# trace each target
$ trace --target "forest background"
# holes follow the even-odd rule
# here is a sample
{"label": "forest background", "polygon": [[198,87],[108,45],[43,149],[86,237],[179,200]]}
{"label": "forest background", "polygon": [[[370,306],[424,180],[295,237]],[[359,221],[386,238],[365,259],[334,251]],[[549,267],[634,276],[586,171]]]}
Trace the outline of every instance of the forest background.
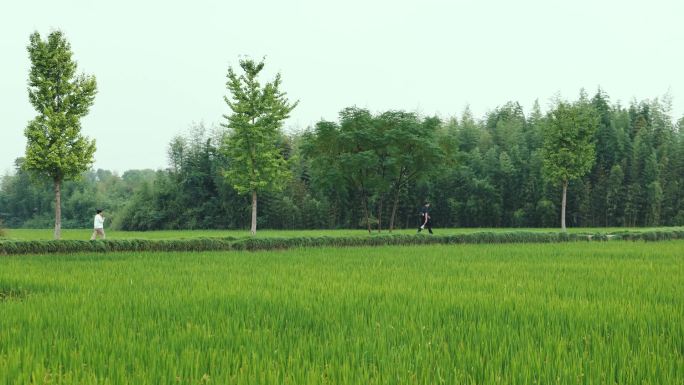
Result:
{"label": "forest background", "polygon": [[[264,193],[260,199],[258,222],[260,228],[282,229],[343,228],[409,228],[417,225],[419,208],[425,200],[431,201],[435,227],[557,227],[560,220],[561,184],[543,176],[542,137],[550,122],[550,113],[543,113],[538,103],[526,114],[518,102],[509,102],[490,111],[479,120],[466,108],[459,117],[444,119],[403,111],[372,112],[355,106],[341,110],[338,121],[321,121],[306,130],[282,134],[278,146],[290,169],[283,191]],[[593,138],[597,156],[589,174],[568,184],[567,226],[575,227],[684,225],[684,118],[672,118],[670,97],[631,102],[628,106],[611,103],[608,93],[600,89],[591,97],[583,89],[575,103],[598,115],[598,125]],[[250,218],[250,197],[238,195],[223,176],[231,160],[221,148],[228,133],[225,128],[197,123],[167,144],[168,167],[162,170],[129,170],[120,174],[102,169],[87,171],[79,180],[65,182],[62,192],[63,228],[90,228],[95,208],[106,210],[112,228],[124,230],[191,229],[248,229]],[[7,227],[50,228],[54,222],[54,195],[50,181],[37,180],[21,169],[22,159],[16,159],[16,172],[4,175],[0,184],[0,218]]]}

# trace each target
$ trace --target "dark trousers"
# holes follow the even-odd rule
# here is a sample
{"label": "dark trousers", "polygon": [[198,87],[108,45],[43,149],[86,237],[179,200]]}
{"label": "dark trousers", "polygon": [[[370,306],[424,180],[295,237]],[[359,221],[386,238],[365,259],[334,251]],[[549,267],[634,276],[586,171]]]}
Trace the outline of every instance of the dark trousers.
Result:
{"label": "dark trousers", "polygon": [[421,221],[418,228],[418,233],[420,233],[422,229],[421,228],[420,226],[422,226],[424,222],[425,224],[424,228],[425,228],[430,232],[428,233],[433,234],[431,220],[429,217],[426,224],[424,221],[425,220],[421,218]]}

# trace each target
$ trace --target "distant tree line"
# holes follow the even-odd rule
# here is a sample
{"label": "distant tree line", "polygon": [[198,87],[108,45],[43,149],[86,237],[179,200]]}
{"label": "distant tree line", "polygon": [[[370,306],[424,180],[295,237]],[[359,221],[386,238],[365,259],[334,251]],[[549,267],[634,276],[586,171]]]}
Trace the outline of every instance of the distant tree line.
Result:
{"label": "distant tree line", "polygon": [[104,170],[88,171],[94,161],[95,141],[82,135],[80,120],[87,114],[97,91],[95,76],[77,74],[70,45],[61,31],[53,31],[45,40],[35,31],[27,47],[31,63],[28,94],[37,114],[25,128],[26,156],[16,161],[16,174],[4,176],[0,188],[0,220],[14,227],[49,227],[49,212],[54,211],[54,237],[59,240],[62,227],[87,227],[95,207],[106,208],[114,228],[135,230],[217,228],[247,228],[255,235],[257,227],[278,228],[365,228],[369,231],[415,226],[418,206],[427,199],[433,204],[433,223],[438,226],[533,227],[570,226],[649,226],[682,224],[683,120],[673,123],[669,99],[634,102],[627,108],[610,104],[608,96],[600,90],[590,99],[583,90],[576,102],[556,100],[545,115],[537,103],[528,116],[516,102],[501,106],[477,121],[467,109],[460,117],[444,121],[403,111],[374,112],[356,107],[344,108],[336,121],[321,121],[304,132],[284,135],[280,126],[299,102],[290,102],[281,88],[281,74],[263,85],[258,78],[265,64],[249,59],[240,60],[241,73],[228,68],[226,102],[230,110],[220,128],[209,131],[197,124],[187,136],[175,137],[169,145],[170,168],[161,171],[128,171],[120,176]]}
{"label": "distant tree line", "polygon": [[[559,178],[544,165],[550,158],[544,147],[553,131],[568,133],[555,119],[573,113],[591,120],[589,160],[578,160],[588,165],[586,173],[567,179],[567,226],[639,226],[684,225],[684,118],[675,123],[670,115],[670,101],[666,100],[634,101],[627,107],[612,103],[601,89],[592,98],[583,93],[576,102],[555,101],[548,112],[543,114],[537,102],[527,115],[518,103],[510,102],[487,113],[482,120],[475,119],[467,108],[460,117],[444,120],[403,111],[373,112],[352,106],[341,111],[337,121],[321,121],[303,132],[278,135],[276,145],[290,172],[280,174],[280,190],[265,190],[259,197],[259,228],[280,229],[327,228],[363,228],[373,231],[417,226],[418,209],[424,200],[432,202],[434,226],[447,227],[557,227],[560,222],[563,184]],[[232,159],[226,148],[230,132],[225,127],[208,129],[201,124],[194,124],[187,135],[174,138],[168,146],[169,166],[164,170],[129,170],[119,176],[107,170],[88,171],[79,179],[62,183],[62,227],[91,227],[94,208],[106,208],[115,228],[129,230],[250,228],[252,201],[250,195],[239,195],[225,176]],[[7,227],[50,227],[54,220],[54,193],[51,181],[34,178],[20,166],[24,159],[18,159],[16,173],[4,176],[0,185],[0,217]]]}

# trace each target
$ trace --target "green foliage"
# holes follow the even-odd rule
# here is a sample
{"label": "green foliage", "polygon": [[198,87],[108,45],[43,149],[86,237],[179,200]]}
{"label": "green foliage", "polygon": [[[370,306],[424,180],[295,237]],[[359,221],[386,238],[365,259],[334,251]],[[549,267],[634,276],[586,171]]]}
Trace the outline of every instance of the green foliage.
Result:
{"label": "green foliage", "polygon": [[92,164],[95,147],[95,142],[80,135],[80,119],[86,115],[94,101],[96,90],[95,77],[76,74],[77,65],[73,59],[70,45],[60,30],[51,33],[46,40],[42,40],[38,31],[31,35],[28,50],[31,62],[29,77],[29,100],[39,114],[30,122],[25,132],[27,138],[26,157],[24,165],[27,169],[55,180],[62,180],[79,176],[83,172]]}
{"label": "green foliage", "polygon": [[598,115],[594,107],[581,98],[578,102],[571,104],[560,101],[550,114],[548,124],[544,134],[544,141],[542,149],[544,175],[553,183],[562,183],[561,221],[561,228],[566,231],[566,206],[567,190],[569,181],[579,179],[590,171],[595,162],[595,134],[598,123]]}
{"label": "green foliage", "polygon": [[228,121],[224,126],[231,130],[226,142],[226,154],[232,161],[225,175],[232,183],[233,187],[241,194],[257,191],[282,188],[280,184],[287,174],[284,157],[277,147],[282,123],[296,106],[297,102],[290,104],[280,89],[281,77],[278,73],[273,82],[268,82],[262,87],[257,78],[264,67],[264,61],[257,63],[252,60],[247,59],[239,61],[245,75],[238,76],[231,67],[228,71],[228,81],[226,85],[232,97],[225,97],[225,101],[232,110],[232,114],[224,116]]}
{"label": "green foliage", "polygon": [[544,133],[543,162],[545,175],[553,182],[565,182],[578,179],[590,171],[595,161],[595,149],[594,136],[598,121],[595,110],[590,106],[579,103],[571,104],[560,102],[550,114],[548,126]]}
{"label": "green foliage", "polygon": [[364,224],[370,233],[372,224],[382,229],[385,210],[390,212],[389,228],[393,228],[400,198],[414,183],[429,178],[428,168],[441,160],[443,153],[438,145],[437,132],[441,124],[438,118],[420,119],[416,114],[399,111],[388,111],[375,116],[365,109],[350,107],[340,111],[340,123],[321,121],[305,138],[303,154],[310,162],[312,175],[316,183],[325,186],[324,192],[330,200],[341,200],[354,195],[359,201],[350,207],[361,208],[362,217],[349,220]]}
{"label": "green foliage", "polygon": [[[555,227],[562,213],[562,182],[544,177],[544,133],[559,127],[537,104],[527,116],[518,103],[509,102],[476,119],[467,108],[461,115],[443,121],[402,111],[382,111],[375,113],[354,107],[343,110],[337,121],[320,121],[309,131],[276,135],[274,145],[286,165],[288,178],[283,178],[278,190],[260,191],[258,226],[262,229],[357,229],[363,227],[405,229],[417,227],[417,211],[426,198],[432,202],[434,227]],[[651,100],[635,101],[626,107],[610,103],[608,95],[600,89],[592,99],[584,95],[579,102],[565,103],[565,112],[583,108],[595,111],[598,126],[589,143],[595,143],[596,160],[587,173],[567,185],[566,224],[571,227],[638,226],[671,226],[684,224],[684,121],[675,122],[668,114],[667,101]],[[120,176],[104,170],[84,172],[79,179],[62,184],[64,228],[91,228],[92,210],[98,206],[107,208],[109,228],[135,230],[186,229],[242,229],[249,228],[251,197],[239,194],[224,174],[233,161],[226,151],[228,132],[204,128],[201,124],[192,126],[187,134],[174,138],[169,145],[169,168],[161,171],[131,170]],[[33,178],[19,166],[17,171],[0,179],[0,215],[8,228],[26,227],[43,228],[50,226],[54,195],[52,182]]]}
{"label": "green foliage", "polygon": [[622,241],[561,244],[455,245],[426,245],[346,249],[312,248],[273,252],[190,252],[168,253],[138,252],[107,254],[8,256],[0,257],[0,379],[6,385],[49,384],[268,384],[513,384],[683,384],[681,348],[684,338],[681,322],[684,279],[683,241],[647,243]]}
{"label": "green foliage", "polygon": [[46,40],[42,40],[38,32],[32,33],[28,49],[31,65],[29,76],[29,100],[39,114],[28,125],[24,132],[27,139],[25,160],[23,166],[28,170],[38,175],[47,177],[55,183],[55,238],[60,239],[61,219],[60,185],[62,181],[80,176],[84,172],[92,165],[96,142],[81,135],[80,119],[86,115],[94,101],[96,90],[96,82],[94,77],[76,74],[77,65],[73,59],[70,45],[60,30],[51,33]]}
{"label": "green foliage", "polygon": [[299,102],[289,104],[285,93],[280,90],[281,80],[280,74],[276,75],[274,81],[267,83],[262,87],[257,78],[264,67],[264,62],[256,62],[250,59],[240,60],[240,66],[245,74],[238,76],[231,67],[228,71],[228,81],[226,85],[231,95],[224,98],[233,113],[224,116],[228,121],[224,126],[231,130],[225,144],[224,153],[230,160],[225,176],[237,192],[241,194],[252,193],[252,233],[256,233],[256,208],[258,192],[282,189],[284,181],[288,179],[289,174],[285,158],[277,146],[282,123]]}
{"label": "green foliage", "polygon": [[[121,176],[102,169],[83,173],[79,178],[71,181],[65,181],[62,186],[62,229],[91,228],[95,209],[101,207],[106,209],[108,219],[107,226],[121,226],[126,207],[139,189],[154,180],[155,174],[152,170],[127,171]],[[6,223],[9,228],[48,228],[54,221],[50,214],[54,207],[54,193],[51,184],[41,179],[36,180],[22,167],[23,157],[16,161],[16,175],[6,175],[0,184],[0,215],[7,219]]]}
{"label": "green foliage", "polygon": [[168,150],[171,168],[148,176],[138,182],[120,218],[115,223],[116,228],[128,230],[181,229],[212,228],[217,229],[236,226],[242,217],[238,215],[226,215],[226,207],[244,205],[244,199],[238,200],[234,191],[220,174],[229,162],[222,154],[220,148],[224,134],[221,130],[207,130],[203,124],[196,124],[191,127],[188,136],[178,136],[173,139]]}

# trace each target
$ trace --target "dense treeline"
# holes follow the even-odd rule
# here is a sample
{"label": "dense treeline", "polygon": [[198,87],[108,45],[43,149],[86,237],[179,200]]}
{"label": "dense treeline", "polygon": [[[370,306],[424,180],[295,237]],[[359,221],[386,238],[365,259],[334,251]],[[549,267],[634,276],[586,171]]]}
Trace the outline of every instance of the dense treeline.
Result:
{"label": "dense treeline", "polygon": [[[375,114],[360,108],[343,109],[337,122],[322,121],[304,132],[281,136],[278,147],[291,170],[281,192],[264,192],[259,200],[259,228],[351,228],[383,229],[413,227],[417,222],[418,208],[425,199],[432,203],[434,224],[443,227],[557,227],[560,223],[561,183],[544,175],[543,135],[550,129],[550,113],[543,113],[537,103],[528,115],[513,101],[495,109],[478,121],[467,108],[459,117],[444,121],[401,111],[391,111]],[[589,173],[568,183],[567,220],[568,226],[637,226],[684,225],[684,118],[673,123],[668,100],[634,101],[628,107],[612,104],[603,90],[590,97],[581,93],[578,104],[590,109],[597,122],[593,137],[595,159]],[[63,183],[63,227],[90,227],[95,206],[106,208],[114,227],[131,230],[219,228],[249,228],[251,198],[239,195],[226,181],[225,172],[231,162],[225,150],[228,134],[220,129],[208,130],[196,124],[187,136],[174,138],[168,147],[169,167],[163,171],[131,170],[120,176],[104,170],[86,172],[80,180]],[[0,217],[8,227],[50,227],[52,223],[53,195],[49,181],[34,180],[17,162],[17,173],[3,177],[0,193]]]}

